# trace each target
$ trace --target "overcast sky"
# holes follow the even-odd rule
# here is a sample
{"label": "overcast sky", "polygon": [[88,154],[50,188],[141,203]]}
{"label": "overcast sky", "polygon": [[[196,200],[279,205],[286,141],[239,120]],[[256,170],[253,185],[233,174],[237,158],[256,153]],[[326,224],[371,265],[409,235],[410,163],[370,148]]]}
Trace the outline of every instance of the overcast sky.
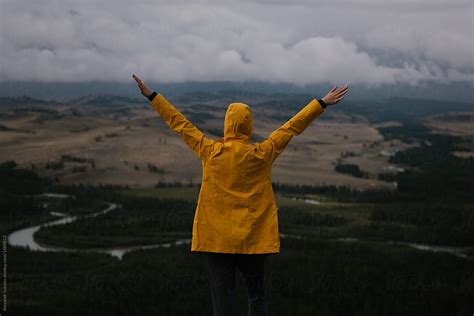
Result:
{"label": "overcast sky", "polygon": [[67,82],[97,80],[130,81],[133,73],[146,81],[177,82],[188,80],[203,81],[228,80],[260,80],[301,84],[328,82],[341,83],[416,83],[424,79],[443,81],[474,80],[474,1],[470,0],[307,0],[213,1],[101,0],[48,0],[34,1],[0,0],[0,80],[63,81]]}

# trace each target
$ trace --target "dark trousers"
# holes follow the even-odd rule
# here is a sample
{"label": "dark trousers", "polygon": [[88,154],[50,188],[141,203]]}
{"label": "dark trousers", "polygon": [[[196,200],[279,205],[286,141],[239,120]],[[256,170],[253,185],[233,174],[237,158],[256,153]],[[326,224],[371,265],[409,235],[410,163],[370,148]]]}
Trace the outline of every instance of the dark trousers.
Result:
{"label": "dark trousers", "polygon": [[214,316],[226,316],[235,315],[236,285],[236,267],[240,270],[244,278],[247,287],[248,301],[248,316],[263,315],[267,315],[267,294],[264,275],[264,265],[267,254],[237,254],[213,253],[207,252],[207,257],[209,272],[209,280],[211,291],[213,304]]}

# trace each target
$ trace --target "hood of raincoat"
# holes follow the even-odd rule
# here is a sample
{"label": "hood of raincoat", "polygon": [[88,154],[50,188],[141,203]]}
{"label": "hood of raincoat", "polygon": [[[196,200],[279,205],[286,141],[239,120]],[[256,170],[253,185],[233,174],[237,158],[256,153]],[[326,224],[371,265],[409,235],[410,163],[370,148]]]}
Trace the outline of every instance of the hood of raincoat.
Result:
{"label": "hood of raincoat", "polygon": [[225,118],[224,125],[224,141],[231,140],[241,140],[245,142],[249,141],[251,137],[253,129],[253,119],[252,112],[250,108],[247,104],[241,103],[231,103],[228,107]]}

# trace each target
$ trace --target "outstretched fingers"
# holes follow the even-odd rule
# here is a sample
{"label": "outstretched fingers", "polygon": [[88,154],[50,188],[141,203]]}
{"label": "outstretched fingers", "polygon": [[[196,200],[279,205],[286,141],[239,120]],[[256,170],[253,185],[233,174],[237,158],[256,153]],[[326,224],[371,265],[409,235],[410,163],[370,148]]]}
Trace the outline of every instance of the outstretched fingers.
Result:
{"label": "outstretched fingers", "polygon": [[348,86],[346,86],[341,88],[336,92],[335,96],[338,97],[343,96],[347,93],[348,89]]}
{"label": "outstretched fingers", "polygon": [[142,80],[137,77],[138,76],[133,75],[133,77],[137,83],[140,87],[144,87],[144,84]]}
{"label": "outstretched fingers", "polygon": [[344,86],[339,88],[338,91],[338,92],[342,92],[347,90],[348,88],[348,86],[346,85]]}

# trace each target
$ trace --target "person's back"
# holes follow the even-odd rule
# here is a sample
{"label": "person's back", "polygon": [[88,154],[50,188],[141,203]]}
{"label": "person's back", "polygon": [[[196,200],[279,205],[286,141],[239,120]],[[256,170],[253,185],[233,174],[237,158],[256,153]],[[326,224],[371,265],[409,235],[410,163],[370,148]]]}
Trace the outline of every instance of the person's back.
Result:
{"label": "person's back", "polygon": [[232,315],[235,311],[235,272],[237,267],[242,273],[247,284],[249,302],[248,315],[267,315],[267,310],[264,265],[266,254],[280,252],[277,208],[271,184],[271,174],[272,164],[284,150],[293,136],[301,134],[308,125],[324,111],[325,106],[339,102],[347,91],[347,87],[337,90],[335,86],[323,99],[314,99],[287,122],[273,132],[262,142],[250,143],[253,127],[252,111],[245,103],[231,103],[227,109],[224,125],[224,138],[217,141],[207,137],[189,121],[160,94],[151,91],[136,77],[141,92],[150,100],[152,106],[172,129],[179,134],[185,143],[192,149],[202,162],[202,181],[194,219],[191,251],[207,253],[214,315]]}
{"label": "person's back", "polygon": [[249,144],[253,129],[253,116],[249,106],[242,103],[232,103],[228,106],[224,123],[224,137],[222,141],[216,141],[208,138],[175,109],[161,94],[157,94],[151,102],[152,107],[157,111],[173,130],[177,132],[202,161],[202,181],[193,224],[192,251],[251,254],[278,253],[280,249],[277,208],[271,184],[271,168],[273,163],[286,147],[293,136],[298,135],[318,116],[325,111],[319,101],[314,99],[304,108],[261,143]]}
{"label": "person's back", "polygon": [[263,253],[276,253],[279,249],[277,218],[270,178],[271,166],[265,158],[265,154],[259,151],[257,147],[235,140],[229,139],[221,143],[216,143],[211,153],[203,162],[203,178],[194,220],[192,251],[205,251],[225,253],[244,253],[248,254]]}

